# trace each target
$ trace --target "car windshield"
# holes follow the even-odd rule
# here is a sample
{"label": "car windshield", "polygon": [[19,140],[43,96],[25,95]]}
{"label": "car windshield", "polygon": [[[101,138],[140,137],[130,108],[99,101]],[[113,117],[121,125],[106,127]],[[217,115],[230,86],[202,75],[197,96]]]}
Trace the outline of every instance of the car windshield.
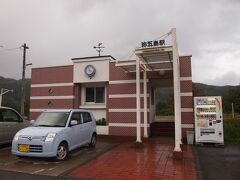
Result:
{"label": "car windshield", "polygon": [[65,127],[70,113],[68,112],[43,112],[36,120],[33,125],[33,126],[38,127],[36,126],[45,127]]}

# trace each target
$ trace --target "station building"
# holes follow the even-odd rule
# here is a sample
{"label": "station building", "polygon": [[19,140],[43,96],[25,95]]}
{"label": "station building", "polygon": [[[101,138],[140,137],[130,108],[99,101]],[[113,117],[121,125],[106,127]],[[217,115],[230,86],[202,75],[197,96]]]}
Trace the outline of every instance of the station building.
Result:
{"label": "station building", "polygon": [[143,138],[148,138],[152,133],[150,128],[155,122],[155,109],[156,101],[155,92],[158,87],[173,87],[174,91],[174,117],[172,123],[174,128],[175,146],[175,151],[181,151],[180,145],[186,136],[186,130],[194,131],[193,108],[192,78],[191,67],[191,55],[185,55],[179,56],[176,41],[176,30],[172,29],[167,35],[171,36],[172,40],[172,44],[167,46],[158,41],[142,43],[142,47],[135,49],[135,59],[118,60],[109,55],[105,56],[100,56],[73,58],[69,65],[52,67],[36,68],[32,68],[31,85],[30,110],[30,119],[35,119],[43,110],[52,109],[84,108],[92,111],[97,120],[104,118],[107,122],[107,126],[99,127],[98,133],[107,135],[118,136],[135,136],[137,142],[141,142]]}

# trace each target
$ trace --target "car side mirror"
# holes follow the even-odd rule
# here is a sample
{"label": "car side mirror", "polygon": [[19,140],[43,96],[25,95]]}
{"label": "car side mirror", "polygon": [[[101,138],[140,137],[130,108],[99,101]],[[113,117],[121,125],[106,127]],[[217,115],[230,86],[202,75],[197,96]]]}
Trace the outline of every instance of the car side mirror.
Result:
{"label": "car side mirror", "polygon": [[36,120],[30,120],[30,124],[33,125],[35,121]]}
{"label": "car side mirror", "polygon": [[76,120],[71,120],[70,122],[70,126],[73,126],[78,124],[78,121]]}

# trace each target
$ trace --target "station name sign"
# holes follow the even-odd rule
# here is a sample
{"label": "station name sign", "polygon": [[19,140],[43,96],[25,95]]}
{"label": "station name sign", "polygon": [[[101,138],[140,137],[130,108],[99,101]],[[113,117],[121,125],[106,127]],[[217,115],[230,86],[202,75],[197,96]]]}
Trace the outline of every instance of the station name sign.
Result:
{"label": "station name sign", "polygon": [[163,46],[165,45],[165,40],[155,40],[153,41],[147,41],[141,42],[141,47],[144,48],[150,47]]}

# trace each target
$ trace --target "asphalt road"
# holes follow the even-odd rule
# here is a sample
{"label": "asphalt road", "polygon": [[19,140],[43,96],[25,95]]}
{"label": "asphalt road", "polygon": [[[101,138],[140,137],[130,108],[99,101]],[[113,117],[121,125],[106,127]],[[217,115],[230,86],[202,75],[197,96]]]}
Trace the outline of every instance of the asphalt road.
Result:
{"label": "asphalt road", "polygon": [[193,148],[196,161],[198,177],[199,180],[239,180],[240,178],[240,145],[227,145],[226,144],[224,148],[212,146],[207,145],[209,146],[205,146],[201,147],[196,146]]}
{"label": "asphalt road", "polygon": [[51,179],[71,179],[65,176],[69,172],[75,168],[83,164],[88,162],[93,159],[112,148],[119,144],[119,142],[110,141],[103,138],[99,138],[97,143],[96,148],[89,148],[88,146],[79,148],[71,152],[69,158],[64,161],[57,161],[52,158],[29,158],[31,157],[20,158],[11,154],[11,146],[9,145],[0,146],[0,180],[7,179],[15,179],[19,180],[23,179],[24,180],[31,179],[38,180],[42,179],[46,180]]}
{"label": "asphalt road", "polygon": [[37,180],[74,180],[73,178],[69,177],[60,177],[52,176],[40,175],[36,175],[24,173],[8,171],[4,171],[0,170],[0,179],[3,180],[34,180],[32,179]]}

